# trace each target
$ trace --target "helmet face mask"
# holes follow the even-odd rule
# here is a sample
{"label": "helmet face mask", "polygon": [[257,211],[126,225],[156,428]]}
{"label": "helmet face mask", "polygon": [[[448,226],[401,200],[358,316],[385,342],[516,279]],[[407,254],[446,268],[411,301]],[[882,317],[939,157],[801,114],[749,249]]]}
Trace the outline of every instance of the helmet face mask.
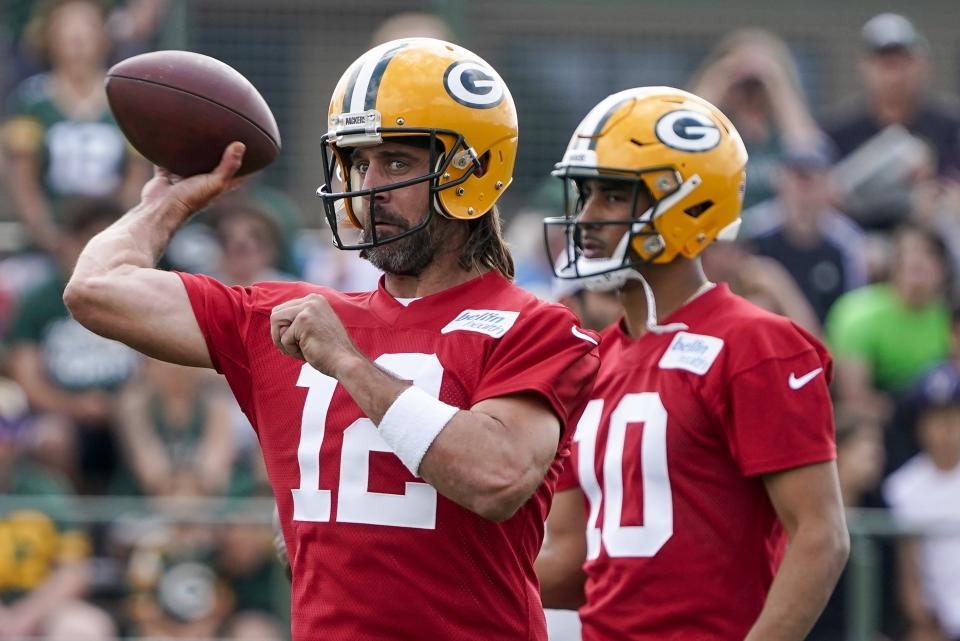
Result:
{"label": "helmet face mask", "polygon": [[[428,38],[415,38],[388,42],[367,52],[346,70],[335,90],[329,108],[329,130],[321,139],[324,184],[317,190],[338,249],[365,249],[394,241],[424,229],[436,213],[449,219],[470,220],[487,214],[511,182],[517,143],[517,117],[510,92],[494,70],[476,55],[456,45]],[[364,189],[361,176],[352,170],[351,150],[393,142],[413,144],[429,151],[429,170],[416,177]],[[378,237],[376,195],[428,183],[429,196],[422,220],[396,236]],[[349,235],[367,227],[358,242],[350,242]]]}
{"label": "helmet face mask", "polygon": [[[745,177],[746,151],[736,130],[721,112],[707,102],[685,91],[664,87],[630,89],[610,96],[592,109],[574,133],[563,159],[551,174],[564,180],[565,216],[545,218],[545,236],[558,225],[564,230],[565,249],[557,260],[553,255],[555,277],[563,279],[583,279],[587,289],[619,288],[629,279],[638,277],[638,269],[647,264],[666,264],[681,256],[691,260],[716,238],[729,239],[738,226]],[[576,197],[576,183],[593,179],[602,183],[623,182],[634,185],[630,221],[581,220],[585,203]],[[585,227],[610,224],[629,225],[609,258],[587,258],[581,244]],[[651,205],[645,212],[638,212],[639,194],[644,193]]]}
{"label": "helmet face mask", "polygon": [[[428,154],[428,166],[434,170],[416,177],[385,185],[364,189],[357,188],[363,180],[356,171],[350,158],[351,149],[336,147],[336,135],[326,134],[321,138],[324,184],[316,191],[323,204],[325,217],[332,231],[335,245],[340,249],[361,250],[395,241],[420,231],[428,225],[437,209],[436,194],[444,190],[454,188],[465,181],[478,170],[480,162],[475,160],[462,176],[441,185],[440,180],[458,154],[466,150],[462,136],[455,132],[442,130],[416,130],[390,128],[377,130],[377,134],[386,142],[408,142],[413,135],[425,137]],[[396,235],[380,239],[377,230],[376,194],[407,188],[422,183],[429,183],[429,196],[425,205],[424,216],[417,224]],[[344,222],[350,231],[369,230],[369,236],[349,243],[340,226]],[[453,154],[444,152],[444,139],[452,141]],[[332,186],[339,183],[342,189],[333,192]]]}
{"label": "helmet face mask", "polygon": [[[555,277],[563,279],[586,279],[586,288],[601,291],[619,287],[630,277],[626,270],[634,270],[659,257],[665,248],[653,222],[665,199],[655,199],[647,186],[648,174],[658,176],[662,186],[664,176],[669,175],[674,184],[679,185],[679,175],[670,168],[656,167],[644,172],[624,172],[618,169],[598,168],[596,172],[583,172],[570,167],[554,170],[553,175],[562,179],[565,183],[563,194],[565,216],[544,219],[545,234],[549,236],[551,228],[561,227],[565,241],[565,248],[553,265]],[[630,218],[582,220],[586,200],[581,184],[590,180],[597,181],[600,186],[621,184],[630,192],[626,211],[630,212]],[[584,255],[582,241],[585,229],[608,226],[624,227],[624,232],[608,257],[590,259]],[[648,206],[641,212],[641,197]]]}

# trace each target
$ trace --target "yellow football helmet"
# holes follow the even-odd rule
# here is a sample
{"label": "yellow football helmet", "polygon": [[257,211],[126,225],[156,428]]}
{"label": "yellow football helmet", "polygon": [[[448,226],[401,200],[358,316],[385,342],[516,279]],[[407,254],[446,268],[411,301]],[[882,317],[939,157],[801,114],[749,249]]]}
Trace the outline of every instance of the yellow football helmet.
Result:
{"label": "yellow football helmet", "polygon": [[[369,50],[349,67],[336,86],[329,107],[329,131],[322,137],[324,184],[318,190],[338,248],[359,250],[401,238],[426,227],[435,209],[448,218],[468,220],[486,215],[511,183],[518,141],[517,115],[512,96],[498,73],[478,56],[457,45],[430,38],[394,40]],[[410,180],[363,190],[360,177],[351,166],[351,148],[378,145],[392,138],[412,142],[430,150],[430,173]],[[383,241],[376,238],[374,194],[429,181],[432,201],[423,220],[413,228]],[[350,245],[342,240],[338,222],[360,229],[361,199],[369,198],[373,238]]]}
{"label": "yellow football helmet", "polygon": [[[545,219],[545,229],[561,224],[565,231],[567,249],[553,267],[558,278],[589,278],[599,290],[621,285],[632,269],[645,263],[668,263],[679,255],[692,260],[715,238],[734,239],[740,223],[747,155],[742,139],[728,118],[710,103],[686,91],[667,87],[634,88],[609,96],[588,113],[572,136],[563,158],[552,173],[565,181],[565,216]],[[577,244],[580,237],[578,218],[584,203],[579,197],[578,183],[586,179],[624,181],[634,184],[634,212],[641,190],[649,198],[650,208],[636,217],[611,258],[586,259]]]}

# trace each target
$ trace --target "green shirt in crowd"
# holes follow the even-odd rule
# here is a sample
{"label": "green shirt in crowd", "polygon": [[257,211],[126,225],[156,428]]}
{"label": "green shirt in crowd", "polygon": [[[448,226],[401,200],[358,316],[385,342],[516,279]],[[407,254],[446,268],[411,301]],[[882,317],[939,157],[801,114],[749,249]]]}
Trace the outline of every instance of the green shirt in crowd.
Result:
{"label": "green shirt in crowd", "polygon": [[873,385],[884,392],[900,391],[908,387],[925,371],[948,356],[950,345],[950,314],[945,302],[937,301],[921,309],[911,309],[904,304],[889,284],[877,284],[858,289],[841,296],[829,311],[825,325],[827,341],[836,359],[859,358],[869,365],[873,373]]}
{"label": "green shirt in crowd", "polygon": [[0,129],[0,140],[7,151],[14,154],[29,153],[38,155],[43,188],[54,206],[54,214],[60,216],[59,203],[64,198],[76,196],[87,197],[107,197],[113,195],[121,186],[130,149],[105,102],[100,113],[89,119],[77,119],[65,114],[54,97],[49,74],[38,74],[23,81],[15,90],[9,100],[9,117]]}
{"label": "green shirt in crowd", "polygon": [[7,340],[12,345],[31,342],[40,349],[46,372],[52,382],[64,389],[77,392],[99,389],[115,390],[133,375],[139,362],[136,352],[121,343],[98,336],[81,325],[70,316],[62,300],[65,283],[59,278],[55,278],[28,292],[21,300]]}

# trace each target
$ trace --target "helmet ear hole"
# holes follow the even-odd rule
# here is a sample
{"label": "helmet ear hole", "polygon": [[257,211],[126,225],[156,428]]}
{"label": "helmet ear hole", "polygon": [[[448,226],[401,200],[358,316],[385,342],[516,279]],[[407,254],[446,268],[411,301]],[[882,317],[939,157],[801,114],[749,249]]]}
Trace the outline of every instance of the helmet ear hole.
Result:
{"label": "helmet ear hole", "polygon": [[707,200],[687,208],[684,211],[687,215],[694,219],[698,218],[713,206],[713,201]]}
{"label": "helmet ear hole", "polygon": [[490,161],[490,153],[491,152],[487,151],[478,159],[479,163],[477,167],[474,172],[474,176],[481,177],[485,174],[489,167]]}

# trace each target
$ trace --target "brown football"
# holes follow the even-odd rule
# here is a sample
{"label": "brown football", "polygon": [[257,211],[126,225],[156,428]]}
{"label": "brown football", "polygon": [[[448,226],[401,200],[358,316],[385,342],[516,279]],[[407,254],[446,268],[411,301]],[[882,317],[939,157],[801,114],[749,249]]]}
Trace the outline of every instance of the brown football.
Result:
{"label": "brown football", "polygon": [[209,172],[216,167],[226,146],[235,139],[246,144],[246,151],[239,175],[260,170],[275,160],[281,148],[280,136],[275,119],[267,103],[256,89],[242,74],[215,58],[187,51],[157,51],[132,57],[117,63],[107,72],[106,89],[109,104],[119,126],[133,147],[153,163],[183,176]]}

